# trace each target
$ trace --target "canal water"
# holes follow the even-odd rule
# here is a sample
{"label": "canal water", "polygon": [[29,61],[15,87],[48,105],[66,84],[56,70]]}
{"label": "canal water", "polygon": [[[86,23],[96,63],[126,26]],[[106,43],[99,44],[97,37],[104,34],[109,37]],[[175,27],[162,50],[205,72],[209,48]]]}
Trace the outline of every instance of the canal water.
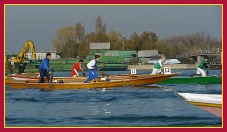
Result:
{"label": "canal water", "polygon": [[[214,115],[188,103],[184,101],[175,94],[175,92],[203,93],[214,94],[222,94],[222,84],[209,84],[205,85],[197,84],[191,84],[169,85],[154,84],[147,86],[134,86],[120,87],[101,89],[89,89],[67,90],[57,90],[49,92],[45,92],[38,89],[25,89],[15,90],[8,86],[5,86],[5,126],[8,127],[196,127],[214,127],[222,125],[222,119]],[[174,70],[171,72],[182,72],[181,76],[188,76],[194,74],[195,70]],[[131,71],[105,71],[105,73],[109,75],[114,74],[126,74]],[[53,76],[70,76],[71,72],[55,72]],[[221,75],[221,70],[210,70],[210,75]],[[144,74],[152,72],[148,70],[144,70],[142,71],[137,71],[137,74]]]}

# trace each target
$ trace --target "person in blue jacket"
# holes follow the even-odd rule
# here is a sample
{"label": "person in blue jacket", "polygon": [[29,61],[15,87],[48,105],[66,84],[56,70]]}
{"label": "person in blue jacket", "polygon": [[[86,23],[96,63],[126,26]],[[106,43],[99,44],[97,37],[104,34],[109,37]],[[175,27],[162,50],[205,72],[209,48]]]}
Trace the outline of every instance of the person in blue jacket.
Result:
{"label": "person in blue jacket", "polygon": [[49,61],[51,57],[51,53],[47,53],[46,56],[47,57],[43,59],[40,64],[39,67],[40,78],[39,83],[44,83],[44,76],[48,79],[48,83],[50,79],[49,71],[51,71],[51,69],[49,67]]}
{"label": "person in blue jacket", "polygon": [[99,61],[100,55],[95,55],[95,59],[91,60],[87,65],[87,67],[89,70],[89,75],[87,79],[86,79],[84,83],[88,83],[90,81],[94,79],[97,79],[98,77],[97,73],[96,72],[96,71],[98,67],[98,61],[97,63],[98,59]]}

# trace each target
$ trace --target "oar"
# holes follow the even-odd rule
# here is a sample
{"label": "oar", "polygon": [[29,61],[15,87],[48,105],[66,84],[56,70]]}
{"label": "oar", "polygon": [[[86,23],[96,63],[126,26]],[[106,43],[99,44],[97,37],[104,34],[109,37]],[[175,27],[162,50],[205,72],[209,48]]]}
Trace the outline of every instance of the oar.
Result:
{"label": "oar", "polygon": [[52,90],[54,90],[54,86],[52,82],[53,80],[53,73],[54,75],[53,71],[55,71],[51,69],[49,73],[50,74],[49,87],[48,89],[44,88],[39,89],[44,92],[54,91]]}
{"label": "oar", "polygon": [[83,77],[86,77],[85,72],[82,72]]}
{"label": "oar", "polygon": [[49,73],[50,77],[49,84],[49,88],[47,89],[42,88],[41,91],[46,91],[44,92],[53,91],[54,90],[54,86],[52,82],[53,80],[53,74],[54,70],[52,68]]}
{"label": "oar", "polygon": [[52,68],[51,68],[49,72],[50,77],[49,84],[49,89],[53,90],[54,89],[53,80],[53,75],[55,70]]}
{"label": "oar", "polygon": [[209,73],[209,65],[207,65],[207,70],[206,74],[208,77]]}
{"label": "oar", "polygon": [[53,78],[53,72],[51,71],[49,72],[50,76],[49,85],[49,89],[53,90],[53,86],[52,82]]}
{"label": "oar", "polygon": [[208,68],[206,74],[208,77],[209,73],[209,69]]}

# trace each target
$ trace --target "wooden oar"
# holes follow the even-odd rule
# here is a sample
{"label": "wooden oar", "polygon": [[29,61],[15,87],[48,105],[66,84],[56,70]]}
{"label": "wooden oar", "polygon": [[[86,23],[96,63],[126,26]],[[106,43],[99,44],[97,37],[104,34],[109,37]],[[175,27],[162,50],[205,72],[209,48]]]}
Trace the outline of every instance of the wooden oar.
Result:
{"label": "wooden oar", "polygon": [[86,77],[85,72],[82,72],[83,77]]}
{"label": "wooden oar", "polygon": [[49,88],[47,89],[43,88],[39,90],[46,92],[53,91],[54,90],[54,86],[52,82],[53,80],[53,71],[52,69],[49,73],[50,77],[49,84]]}
{"label": "wooden oar", "polygon": [[53,88],[54,88],[52,83],[53,77],[53,72],[51,71],[49,72],[50,76],[49,85],[49,89],[53,90]]}

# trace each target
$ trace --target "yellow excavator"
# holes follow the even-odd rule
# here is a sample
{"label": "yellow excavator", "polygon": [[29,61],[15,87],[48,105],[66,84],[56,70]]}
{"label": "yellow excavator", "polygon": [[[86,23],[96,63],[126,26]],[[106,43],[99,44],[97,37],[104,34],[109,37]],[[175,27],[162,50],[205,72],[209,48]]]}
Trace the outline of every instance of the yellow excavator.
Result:
{"label": "yellow excavator", "polygon": [[23,73],[27,63],[26,58],[26,54],[30,47],[30,49],[32,54],[32,58],[35,59],[36,59],[36,57],[35,44],[32,42],[34,41],[28,40],[24,45],[22,49],[18,55],[14,57],[11,57],[11,62],[13,62],[14,67],[17,68],[18,68],[18,73]]}

